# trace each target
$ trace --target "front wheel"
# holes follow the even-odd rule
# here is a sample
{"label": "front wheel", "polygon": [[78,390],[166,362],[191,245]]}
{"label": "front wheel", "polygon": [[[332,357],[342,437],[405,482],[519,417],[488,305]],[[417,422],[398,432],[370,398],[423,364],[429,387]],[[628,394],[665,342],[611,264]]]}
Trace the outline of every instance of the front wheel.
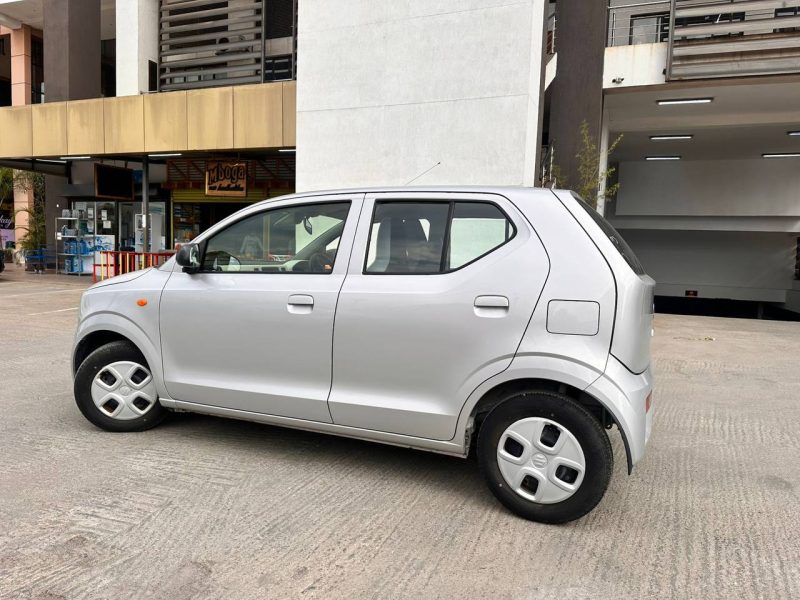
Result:
{"label": "front wheel", "polygon": [[168,412],[159,402],[155,384],[147,363],[140,351],[127,341],[115,341],[98,348],[87,357],[77,370],[74,383],[74,393],[77,405],[84,416],[91,422],[104,430],[118,432],[142,431],[155,426],[163,420]]}
{"label": "front wheel", "polygon": [[609,439],[600,423],[586,408],[567,396],[550,391],[532,391],[516,394],[495,407],[488,415],[481,426],[478,439],[478,456],[480,467],[490,489],[502,504],[518,515],[531,520],[547,523],[562,523],[578,519],[592,510],[604,496],[613,471],[613,455]]}

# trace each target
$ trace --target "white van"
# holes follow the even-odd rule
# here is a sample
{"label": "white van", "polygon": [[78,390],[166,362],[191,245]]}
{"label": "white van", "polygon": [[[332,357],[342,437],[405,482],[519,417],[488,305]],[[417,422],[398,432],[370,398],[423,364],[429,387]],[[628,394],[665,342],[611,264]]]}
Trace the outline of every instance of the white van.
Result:
{"label": "white van", "polygon": [[160,268],[139,271],[98,283],[83,294],[73,356],[75,398],[81,411],[94,424],[109,431],[139,431],[156,425],[173,409],[263,422],[466,457],[474,449],[490,489],[505,506],[525,518],[552,523],[573,520],[589,512],[602,499],[612,474],[613,454],[606,431],[616,425],[622,436],[629,471],[643,456],[652,424],[650,350],[654,285],[622,238],[603,218],[570,192],[523,188],[412,188],[331,191],[284,196],[248,207],[210,228]]}

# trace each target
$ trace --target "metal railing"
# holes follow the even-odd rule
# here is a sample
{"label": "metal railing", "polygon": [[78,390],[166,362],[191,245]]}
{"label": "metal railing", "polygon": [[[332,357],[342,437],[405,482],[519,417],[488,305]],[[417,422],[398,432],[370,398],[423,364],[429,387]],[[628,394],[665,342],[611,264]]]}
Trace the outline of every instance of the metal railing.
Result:
{"label": "metal railing", "polygon": [[142,252],[120,251],[99,251],[93,267],[93,282],[100,281],[108,278],[146,268],[159,266],[173,256],[175,252]]}
{"label": "metal railing", "polygon": [[668,43],[668,56],[666,70],[667,80],[678,80],[793,73],[800,72],[800,0],[651,0],[623,3],[618,0],[610,0],[609,7],[607,46],[618,46],[651,43]]}
{"label": "metal railing", "polygon": [[556,53],[556,15],[555,12],[548,17],[546,25],[546,54],[551,55]]}
{"label": "metal railing", "polygon": [[800,0],[734,0],[725,3],[706,1],[671,0],[670,32],[666,80],[681,80],[793,73],[800,72]]}
{"label": "metal railing", "polygon": [[670,0],[647,0],[622,4],[611,2],[608,7],[608,31],[607,46],[619,46],[663,42],[667,41],[669,28]]}

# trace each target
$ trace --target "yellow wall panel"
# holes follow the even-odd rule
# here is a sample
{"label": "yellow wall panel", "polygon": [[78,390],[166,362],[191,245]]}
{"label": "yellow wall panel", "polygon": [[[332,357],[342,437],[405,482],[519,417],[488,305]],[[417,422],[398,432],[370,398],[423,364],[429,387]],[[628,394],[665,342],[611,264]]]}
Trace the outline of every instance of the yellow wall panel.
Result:
{"label": "yellow wall panel", "polygon": [[238,86],[233,89],[233,117],[234,147],[239,148],[261,148],[280,147],[283,143],[283,113],[282,108],[283,96],[283,86],[279,83],[269,83],[256,85]]}
{"label": "yellow wall panel", "polygon": [[296,82],[283,82],[283,145],[287,147],[296,147]]}
{"label": "yellow wall panel", "polygon": [[0,108],[0,158],[41,157],[76,155],[143,154],[149,152],[243,150],[295,146],[296,124],[296,84],[287,82],[134,96],[62,102],[42,105]]}
{"label": "yellow wall panel", "polygon": [[99,155],[105,153],[103,99],[92,99],[88,100],[74,101],[67,102],[67,155]]}
{"label": "yellow wall panel", "polygon": [[150,152],[167,152],[188,150],[187,111],[187,100],[185,91],[144,95],[144,123],[145,151]]}
{"label": "yellow wall panel", "polygon": [[233,140],[233,87],[187,91],[187,108],[188,150],[194,150],[230,149],[234,147]]}
{"label": "yellow wall panel", "polygon": [[108,98],[103,101],[104,113],[104,129],[105,149],[106,153],[125,153],[134,152],[141,153],[144,148],[144,109],[143,96],[131,96]]}
{"label": "yellow wall panel", "polygon": [[33,143],[32,154],[38,156],[61,156],[67,154],[67,114],[65,101],[56,103],[32,105],[32,135]]}
{"label": "yellow wall panel", "polygon": [[22,107],[5,108],[0,111],[0,156],[10,158],[28,157],[32,155],[32,127],[31,106],[20,106]]}

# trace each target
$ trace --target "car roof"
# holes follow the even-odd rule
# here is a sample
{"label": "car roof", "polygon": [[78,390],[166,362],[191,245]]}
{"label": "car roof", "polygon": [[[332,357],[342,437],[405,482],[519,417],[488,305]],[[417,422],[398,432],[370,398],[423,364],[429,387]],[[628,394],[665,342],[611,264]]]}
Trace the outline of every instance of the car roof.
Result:
{"label": "car roof", "polygon": [[354,194],[383,193],[423,193],[427,192],[444,193],[480,193],[506,195],[535,192],[556,192],[561,190],[555,189],[518,186],[482,186],[478,185],[468,186],[430,185],[426,186],[400,186],[347,188],[300,192],[266,199],[257,204],[264,204],[272,201],[305,198],[311,198],[320,196]]}

